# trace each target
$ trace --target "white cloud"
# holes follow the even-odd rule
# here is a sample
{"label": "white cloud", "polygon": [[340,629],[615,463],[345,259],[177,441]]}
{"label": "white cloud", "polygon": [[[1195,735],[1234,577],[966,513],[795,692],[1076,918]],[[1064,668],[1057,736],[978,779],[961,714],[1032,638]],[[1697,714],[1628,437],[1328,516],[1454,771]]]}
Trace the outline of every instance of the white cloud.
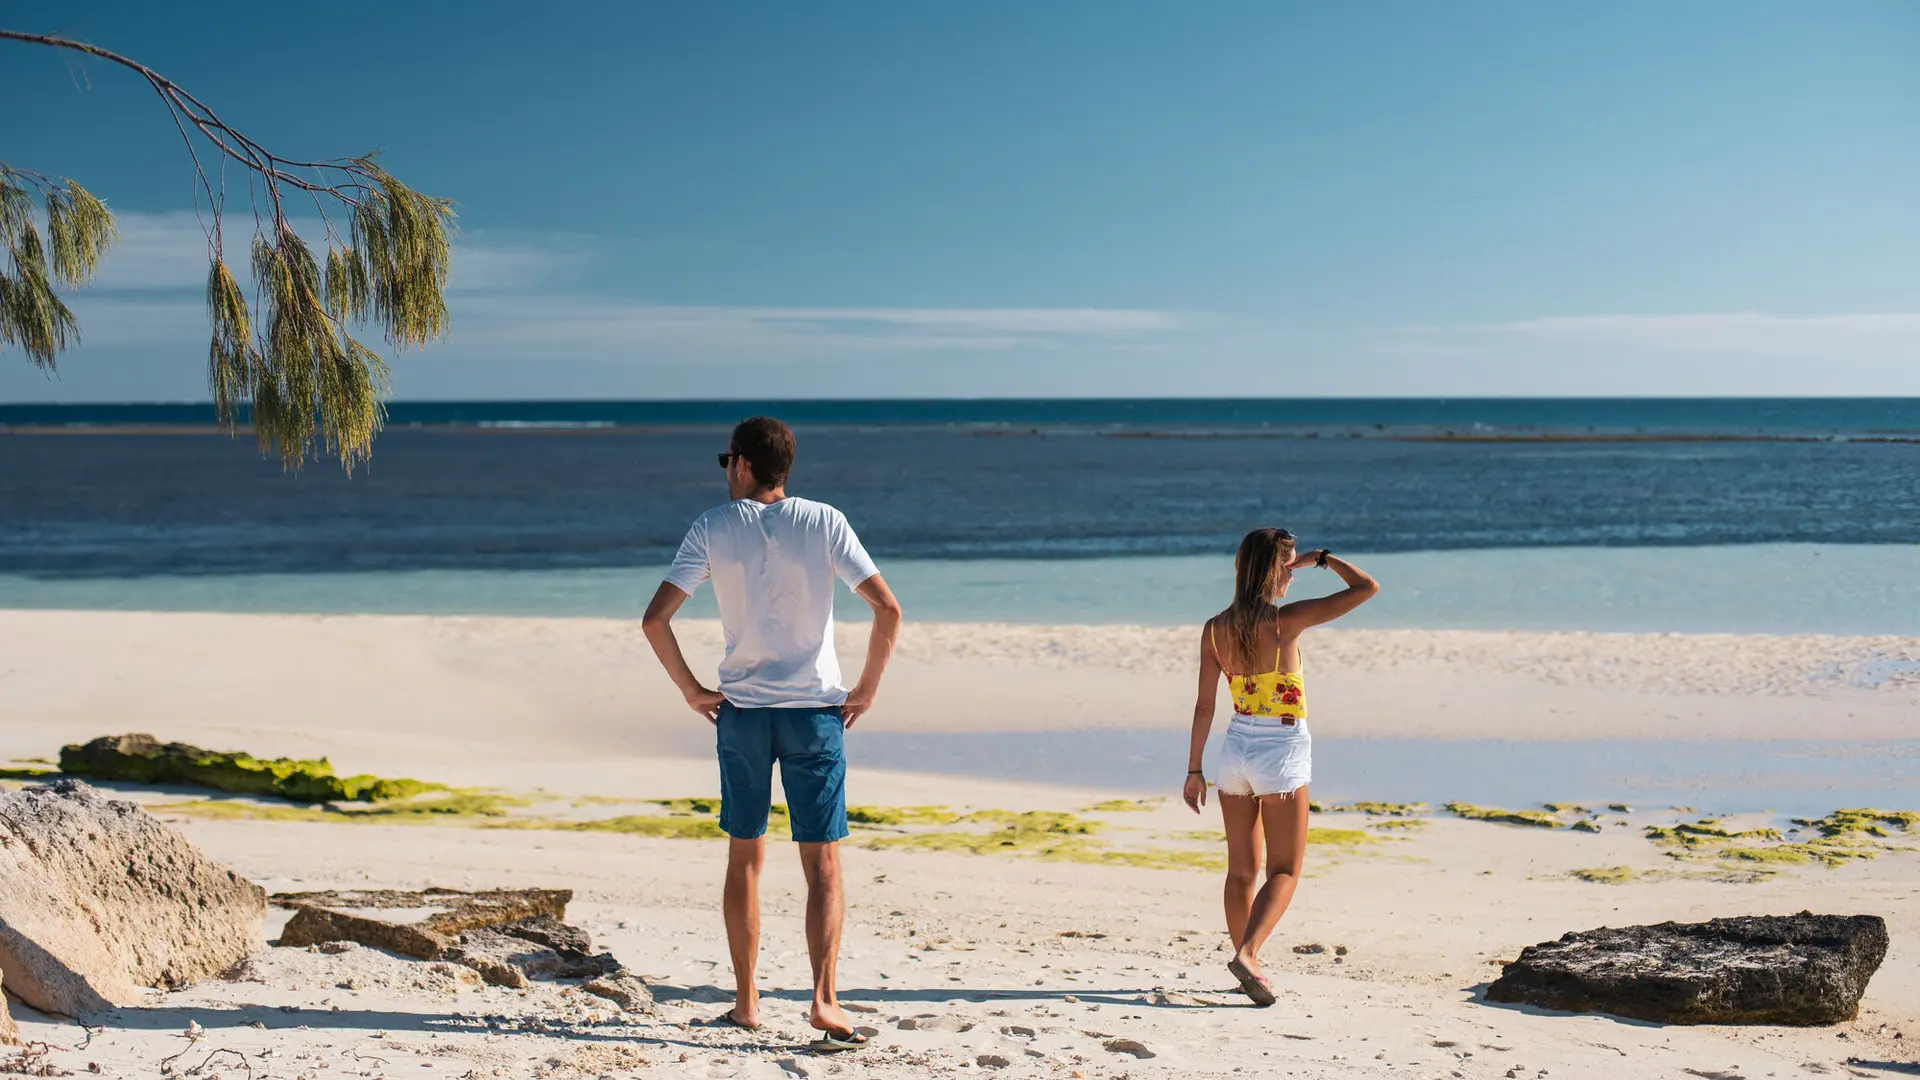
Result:
{"label": "white cloud", "polygon": [[945,350],[1002,350],[1020,347],[1052,347],[1071,342],[1125,342],[1181,329],[1192,321],[1172,312],[1132,309],[1036,308],[740,307],[654,305],[607,299],[510,296],[456,302],[451,347],[499,354],[515,350],[536,355],[581,356],[616,363],[662,355],[678,359],[746,357],[761,359],[832,354]]}
{"label": "white cloud", "polygon": [[[118,240],[108,254],[92,289],[119,291],[202,289],[207,278],[210,250],[202,222],[211,220],[185,211],[164,213],[118,212]],[[497,242],[482,231],[457,237],[449,277],[449,292],[544,288],[565,280],[588,262],[584,254],[561,246],[546,248]],[[229,266],[244,276],[254,227],[250,213],[230,207],[225,219],[226,256]],[[295,227],[316,249],[325,242],[326,232],[317,219],[295,219]]]}
{"label": "white cloud", "polygon": [[[209,244],[194,214],[185,212],[158,214],[123,212],[117,214],[118,240],[107,254],[92,288],[120,290],[203,288],[207,279],[210,253]],[[234,264],[234,248],[229,248],[229,265]],[[236,234],[229,234],[229,245]]]}
{"label": "white cloud", "polygon": [[[743,358],[769,360],[828,355],[1057,348],[1078,341],[1128,348],[1192,327],[1192,317],[1141,309],[713,306],[660,305],[622,298],[568,295],[561,290],[592,262],[584,244],[565,238],[512,242],[477,233],[462,235],[455,248],[448,290],[454,330],[445,348],[465,354],[502,359],[568,358],[607,363]],[[190,212],[157,213],[119,213],[120,238],[94,286],[71,297],[88,345],[172,344],[204,337],[206,318],[200,299],[210,256],[201,218]],[[228,213],[228,263],[244,276],[244,248],[253,224],[244,213]],[[295,225],[317,247],[326,235],[317,220],[299,220]]]}
{"label": "white cloud", "polygon": [[1700,312],[1696,313],[1554,316],[1494,323],[1411,327],[1374,336],[1366,350],[1379,366],[1380,377],[1401,393],[1585,395],[1842,395],[1910,394],[1920,390],[1920,313],[1901,312],[1783,315],[1755,312]]}
{"label": "white cloud", "polygon": [[1602,347],[1668,354],[1699,354],[1732,357],[1815,357],[1837,353],[1911,356],[1920,353],[1920,313],[1872,313],[1790,316],[1751,312],[1726,313],[1640,314],[1561,316],[1447,328],[1418,328],[1408,332],[1413,344],[1449,351],[1502,342],[1575,348]]}
{"label": "white cloud", "polygon": [[[991,309],[669,306],[600,299],[505,294],[455,295],[448,298],[453,325],[448,340],[431,348],[455,355],[531,362],[562,358],[612,364],[742,359],[775,362],[833,356],[959,351],[1051,350],[1076,345],[1128,348],[1157,341],[1191,340],[1177,333],[1199,325],[1193,317],[1153,310],[1062,308]],[[201,299],[178,292],[82,292],[70,298],[88,347],[194,345],[202,352],[209,325]]]}

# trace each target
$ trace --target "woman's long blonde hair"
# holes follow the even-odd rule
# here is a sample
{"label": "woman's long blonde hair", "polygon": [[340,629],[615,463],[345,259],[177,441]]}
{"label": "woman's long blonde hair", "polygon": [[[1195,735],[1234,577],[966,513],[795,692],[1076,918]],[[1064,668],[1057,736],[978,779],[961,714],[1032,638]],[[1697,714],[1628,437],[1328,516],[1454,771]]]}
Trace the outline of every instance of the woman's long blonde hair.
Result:
{"label": "woman's long blonde hair", "polygon": [[1284,529],[1263,528],[1250,531],[1240,543],[1235,560],[1236,581],[1233,600],[1225,615],[1230,637],[1238,648],[1243,663],[1256,667],[1260,624],[1274,611],[1272,602],[1282,573],[1294,555],[1295,543],[1291,534]]}

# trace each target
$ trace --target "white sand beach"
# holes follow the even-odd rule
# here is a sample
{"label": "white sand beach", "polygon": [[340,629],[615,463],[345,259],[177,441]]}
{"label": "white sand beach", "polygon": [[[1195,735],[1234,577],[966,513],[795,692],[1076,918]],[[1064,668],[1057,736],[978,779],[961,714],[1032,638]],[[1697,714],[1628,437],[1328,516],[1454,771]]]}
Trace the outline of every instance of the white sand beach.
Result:
{"label": "white sand beach", "polygon": [[[212,856],[269,889],[553,886],[577,890],[570,918],[653,985],[661,1015],[636,1020],[573,988],[498,989],[360,947],[337,953],[267,947],[233,978],[163,993],[96,1030],[14,1006],[22,1031],[58,1068],[131,1077],[203,1065],[200,1076],[721,1077],[1000,1075],[1019,1077],[1503,1077],[1901,1075],[1920,1055],[1920,838],[1894,830],[1869,860],[1740,862],[1651,843],[1643,829],[1687,818],[1669,806],[1578,814],[1597,834],[1440,817],[1316,814],[1304,883],[1267,952],[1281,1004],[1257,1011],[1231,990],[1207,833],[1219,825],[1170,801],[1140,810],[1092,809],[1123,793],[857,768],[848,783],[855,804],[1070,813],[1098,828],[1074,853],[967,854],[889,826],[858,829],[845,848],[850,896],[842,994],[876,1036],[858,1055],[819,1059],[804,1051],[806,966],[795,859],[776,843],[766,882],[768,1029],[752,1034],[699,1024],[724,1010],[729,977],[717,900],[724,849],[718,842],[560,828],[634,802],[713,793],[708,728],[679,702],[632,623],[605,620],[0,612],[0,757],[51,758],[61,744],[128,730],[257,754],[330,757],[338,769],[489,787],[524,799],[540,822],[469,818],[411,825],[348,818],[271,820],[170,809],[205,793],[131,790]],[[1308,639],[1316,726],[1361,734],[1549,740],[1591,738],[1905,738],[1920,699],[1916,639],[1331,630]],[[1893,944],[1854,1022],[1819,1028],[1676,1027],[1483,1003],[1478,991],[1527,945],[1597,926],[1806,910],[1886,917]],[[1191,703],[1191,632],[1141,629],[910,624],[895,671],[866,727],[935,732],[1180,726]],[[684,626],[697,671],[717,659],[717,626]]]}
{"label": "white sand beach", "polygon": [[[0,750],[28,752],[123,716],[203,746],[273,737],[272,751],[294,757],[331,753],[345,767],[385,773],[416,760],[484,771],[504,744],[529,748],[535,762],[706,754],[710,737],[656,665],[636,621],[612,619],[0,611],[0,703],[12,719]],[[1315,631],[1304,646],[1316,727],[1321,733],[1377,737],[1546,739],[1759,738],[1871,739],[1908,737],[1920,706],[1920,642],[1918,638],[1332,629]],[[1191,714],[1198,631],[1126,626],[1033,626],[909,622],[871,726],[891,731],[954,732],[1185,727]],[[722,651],[718,621],[676,623],[694,669],[711,673]],[[863,625],[841,625],[838,644],[851,678],[863,653]]]}

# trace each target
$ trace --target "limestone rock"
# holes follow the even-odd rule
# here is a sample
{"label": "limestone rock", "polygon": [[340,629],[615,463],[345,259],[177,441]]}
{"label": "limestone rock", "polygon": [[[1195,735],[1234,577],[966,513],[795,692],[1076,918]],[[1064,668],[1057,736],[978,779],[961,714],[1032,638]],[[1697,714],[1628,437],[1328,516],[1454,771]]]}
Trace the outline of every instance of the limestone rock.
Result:
{"label": "limestone rock", "polygon": [[36,1009],[63,1015],[79,1015],[137,1001],[140,987],[176,987],[226,971],[261,944],[265,901],[263,890],[207,858],[177,832],[130,802],[110,799],[81,781],[65,779],[0,795],[0,965],[8,992]]}
{"label": "limestone rock", "polygon": [[162,743],[150,734],[134,734],[98,737],[86,743],[64,746],[59,757],[62,771],[72,775],[145,784],[176,784],[311,803],[346,800],[368,802],[409,797],[439,787],[410,779],[389,779],[365,775],[336,777],[328,760],[260,759],[244,752],[212,751],[182,743]]}
{"label": "limestone rock", "polygon": [[591,953],[591,938],[586,930],[565,923],[551,916],[540,915],[504,924],[499,927],[499,932],[526,940],[559,952]]}
{"label": "limestone rock", "polygon": [[571,950],[558,951],[515,936],[491,930],[476,930],[461,935],[458,943],[443,953],[445,960],[474,968],[487,983],[513,988],[525,988],[531,981],[567,978],[589,978],[614,974],[622,968],[610,954],[589,955]]}
{"label": "limestone rock", "polygon": [[592,979],[582,984],[582,989],[589,993],[608,1000],[628,1012],[648,1014],[656,1012],[656,1003],[649,987],[639,978],[623,971]]}
{"label": "limestone rock", "polygon": [[1562,1011],[1599,1012],[1664,1023],[1828,1024],[1856,1018],[1860,998],[1889,946],[1884,920],[1876,916],[1801,915],[1724,918],[1693,924],[1666,923],[1568,934],[1557,941],[1527,947],[1485,992],[1489,1001],[1524,1003]]}
{"label": "limestone rock", "polygon": [[277,944],[296,947],[331,941],[352,941],[420,959],[441,959],[465,932],[545,917],[558,924],[573,893],[566,889],[498,890],[479,892],[431,888],[423,891],[369,890],[286,893],[273,895],[274,905],[295,909]]}
{"label": "limestone rock", "polygon": [[964,1033],[972,1030],[975,1026],[972,1021],[959,1014],[927,1014],[899,1019],[895,1026],[902,1030],[912,1030],[951,1033]]}
{"label": "limestone rock", "polygon": [[[10,1015],[5,994],[0,989],[0,1045],[19,1045],[20,1041],[17,1027]],[[0,984],[4,983],[4,973],[0,971]]]}

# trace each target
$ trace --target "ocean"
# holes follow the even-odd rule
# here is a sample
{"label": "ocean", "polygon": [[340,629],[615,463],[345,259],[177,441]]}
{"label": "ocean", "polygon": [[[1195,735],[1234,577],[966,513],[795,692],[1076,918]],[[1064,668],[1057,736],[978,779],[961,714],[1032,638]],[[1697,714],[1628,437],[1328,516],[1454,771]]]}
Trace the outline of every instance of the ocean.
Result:
{"label": "ocean", "polygon": [[759,409],[799,420],[800,456],[790,490],[841,506],[879,560],[1045,560],[1222,554],[1251,526],[1285,525],[1307,544],[1369,554],[1524,548],[1675,547],[1760,544],[1897,545],[1920,543],[1920,398],[1864,401],[1224,402],[506,403],[398,406],[371,463],[350,476],[325,461],[290,475],[240,441],[205,432],[193,407],[5,407],[0,416],[0,575],[80,579],[446,571],[574,570],[653,566],[667,561],[692,517],[725,497],[714,453],[725,446],[725,421]]}

